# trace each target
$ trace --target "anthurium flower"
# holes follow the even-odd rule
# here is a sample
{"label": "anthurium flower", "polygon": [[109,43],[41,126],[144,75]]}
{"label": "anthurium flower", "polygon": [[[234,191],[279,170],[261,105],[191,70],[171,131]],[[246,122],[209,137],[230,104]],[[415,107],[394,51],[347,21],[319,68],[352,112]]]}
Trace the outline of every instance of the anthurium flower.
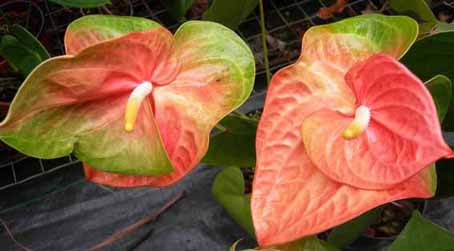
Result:
{"label": "anthurium flower", "polygon": [[441,130],[433,100],[421,81],[397,61],[408,49],[415,40],[418,33],[416,22],[406,17],[374,15],[367,15],[348,19],[335,23],[311,28],[304,34],[301,56],[296,63],[280,70],[273,77],[268,91],[263,114],[258,129],[256,142],[257,154],[257,167],[253,184],[251,207],[256,236],[261,246],[269,246],[288,242],[321,232],[351,219],[381,204],[399,199],[414,197],[426,198],[434,195],[436,178],[432,164],[438,159],[453,154],[442,138]]}
{"label": "anthurium flower", "polygon": [[0,138],[9,145],[26,154],[42,158],[56,158],[72,153],[85,163],[86,171],[90,180],[111,185],[124,186],[146,185],[161,186],[170,184],[178,180],[198,163],[207,150],[210,131],[216,123],[246,100],[252,89],[255,68],[252,53],[245,43],[232,31],[221,25],[212,22],[192,21],[184,23],[173,36],[170,32],[153,21],[134,17],[87,16],[70,23],[65,36],[65,44],[67,55],[53,58],[38,66],[25,80],[13,101],[7,117],[0,125]]}

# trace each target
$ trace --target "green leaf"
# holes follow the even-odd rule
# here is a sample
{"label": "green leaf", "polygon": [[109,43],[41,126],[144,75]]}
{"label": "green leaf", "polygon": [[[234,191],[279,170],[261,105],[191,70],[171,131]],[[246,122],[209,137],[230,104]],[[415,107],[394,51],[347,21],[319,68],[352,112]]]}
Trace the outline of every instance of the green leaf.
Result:
{"label": "green leaf", "polygon": [[[308,237],[304,239],[306,243],[305,243],[303,251],[340,251],[340,250],[330,244],[318,239],[315,237]],[[302,250],[301,249],[297,249],[294,251],[300,251]]]}
{"label": "green leaf", "polygon": [[381,212],[381,207],[378,207],[367,212],[333,229],[330,233],[327,240],[329,243],[339,248],[343,248],[350,244],[355,240],[371,225],[377,222],[377,220]]}
{"label": "green leaf", "polygon": [[454,31],[454,24],[450,23],[446,23],[438,22],[438,23],[434,29],[433,32],[435,33],[450,32]]}
{"label": "green leaf", "polygon": [[425,84],[432,96],[437,109],[438,116],[440,121],[443,121],[448,111],[449,106],[451,101],[452,93],[452,83],[450,79],[443,75],[438,75],[430,79]]}
{"label": "green leaf", "polygon": [[436,169],[438,180],[438,185],[435,197],[440,198],[449,197],[454,196],[454,159],[442,159],[436,162]]}
{"label": "green leaf", "polygon": [[451,132],[454,131],[454,106],[451,101],[450,107],[449,105],[448,110],[444,120],[443,119],[442,128],[445,131]]}
{"label": "green leaf", "polygon": [[17,24],[14,24],[8,27],[8,34],[3,36],[0,42],[0,56],[6,59],[13,69],[17,70],[25,77],[39,64],[50,57],[49,54],[43,45],[29,32],[23,27]]}
{"label": "green leaf", "polygon": [[423,218],[419,212],[414,211],[413,215],[402,232],[392,244],[388,250],[393,251],[449,251],[453,250],[454,244],[454,234],[446,230],[428,220]]}
{"label": "green leaf", "polygon": [[59,4],[66,7],[83,8],[94,8],[102,6],[107,4],[111,4],[111,1],[109,0],[49,0],[49,1],[54,3]]}
{"label": "green leaf", "polygon": [[425,0],[390,0],[389,3],[390,8],[400,14],[409,16],[417,20],[420,26],[420,33],[429,33],[432,29],[438,22],[437,18],[434,15],[432,11],[428,5]]}
{"label": "green leaf", "polygon": [[[310,236],[305,238],[285,244],[265,248],[245,249],[240,251],[340,251],[330,244],[313,236]],[[237,246],[241,240],[241,239],[232,244],[229,251],[236,251]]]}
{"label": "green leaf", "polygon": [[285,244],[272,247],[271,248],[259,249],[261,251],[339,251],[339,250],[330,244],[323,241],[319,239],[314,236],[310,236],[302,239]]}
{"label": "green leaf", "polygon": [[9,25],[8,29],[11,35],[12,35],[27,48],[39,54],[41,61],[43,61],[51,57],[46,49],[37,38],[26,29],[18,24],[14,24],[10,26]]}
{"label": "green leaf", "polygon": [[454,36],[454,32],[448,32],[444,33],[441,33],[426,37],[416,42],[402,59],[402,62],[415,74],[425,82],[434,76],[440,74],[444,75],[451,79],[454,79]]}
{"label": "green leaf", "polygon": [[0,42],[0,56],[4,58],[10,64],[12,68],[20,72],[24,77],[28,75],[36,66],[42,62],[40,55],[36,52],[22,44],[17,38],[11,35],[4,35]]}
{"label": "green leaf", "polygon": [[220,172],[215,179],[212,188],[212,193],[215,199],[223,206],[230,216],[252,236],[254,236],[254,231],[250,208],[250,195],[244,194],[245,186],[243,174],[238,167],[227,167]]}
{"label": "green leaf", "polygon": [[237,29],[239,25],[244,19],[248,17],[250,13],[254,10],[258,3],[258,0],[213,0],[213,1],[209,8],[203,15],[203,19],[218,22],[232,29]]}
{"label": "green leaf", "polygon": [[[437,75],[441,74],[452,80],[454,77],[454,52],[454,32],[445,32],[426,37],[416,42],[406,55],[402,58],[402,62],[415,74],[424,81],[426,81]],[[449,107],[442,126],[444,130],[450,131],[454,131],[454,108],[451,104]]]}
{"label": "green leaf", "polygon": [[454,25],[442,22],[437,19],[429,6],[431,0],[390,0],[389,2],[390,8],[399,14],[410,16],[418,21],[420,34],[424,36],[436,33],[454,31]]}
{"label": "green leaf", "polygon": [[257,121],[253,119],[245,117],[241,117],[236,115],[231,115],[224,118],[219,124],[226,130],[211,137],[208,151],[202,161],[207,164],[221,166],[229,166],[233,165],[238,166],[242,166],[255,167],[255,137],[257,126]]}
{"label": "green leaf", "polygon": [[193,4],[193,0],[165,0],[160,2],[165,6],[169,13],[172,17],[178,20],[184,19],[184,17]]}

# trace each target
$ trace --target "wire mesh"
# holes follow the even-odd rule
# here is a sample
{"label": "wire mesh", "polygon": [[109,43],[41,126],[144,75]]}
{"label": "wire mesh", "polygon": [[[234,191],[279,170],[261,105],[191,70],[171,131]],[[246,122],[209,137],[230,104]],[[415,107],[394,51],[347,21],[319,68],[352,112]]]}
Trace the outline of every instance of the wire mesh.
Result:
{"label": "wire mesh", "polygon": [[[382,4],[383,0],[350,0],[343,12],[334,14],[333,18],[321,19],[317,14],[320,8],[333,4],[336,0],[265,0],[265,23],[268,35],[267,40],[269,47],[269,54],[270,68],[272,72],[294,62],[299,56],[301,44],[301,37],[310,26],[332,22],[346,17],[360,14],[369,7],[379,8]],[[41,30],[35,31],[52,55],[64,54],[63,38],[66,27],[73,20],[83,15],[96,13],[122,15],[131,15],[149,18],[155,20],[171,30],[175,30],[179,24],[167,12],[160,2],[156,0],[113,0],[112,9],[100,8],[86,10],[67,8],[51,3],[46,0],[35,1],[16,0],[12,1],[6,1],[1,4],[2,9],[8,3],[30,5],[29,10],[35,10],[29,13],[26,26],[35,19],[44,18]],[[0,158],[0,191],[50,173],[71,165],[81,165],[76,158],[70,156],[52,160],[42,160],[19,155],[14,158],[7,158],[6,162]],[[252,96],[257,95],[264,91],[266,86],[265,67],[263,63],[263,52],[260,40],[260,22],[259,13],[256,9],[249,17],[240,24],[238,31],[240,35],[249,45],[253,51],[256,59],[256,83]]]}

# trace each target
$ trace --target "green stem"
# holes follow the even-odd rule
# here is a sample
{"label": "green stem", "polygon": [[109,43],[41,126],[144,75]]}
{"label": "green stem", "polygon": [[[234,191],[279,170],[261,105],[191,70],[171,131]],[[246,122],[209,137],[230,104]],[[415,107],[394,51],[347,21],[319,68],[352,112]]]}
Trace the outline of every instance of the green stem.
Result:
{"label": "green stem", "polygon": [[248,116],[241,112],[234,110],[236,111],[232,111],[232,114],[234,114],[240,117],[245,118],[250,118]]}
{"label": "green stem", "polygon": [[264,0],[259,0],[260,16],[261,37],[261,39],[263,50],[263,54],[265,67],[266,73],[267,85],[268,85],[271,78],[271,74],[268,57],[268,51],[266,37],[265,18],[264,12],[263,1]]}
{"label": "green stem", "polygon": [[220,124],[217,124],[216,126],[215,124],[215,128],[222,132],[228,131],[227,130],[227,128],[226,128]]}

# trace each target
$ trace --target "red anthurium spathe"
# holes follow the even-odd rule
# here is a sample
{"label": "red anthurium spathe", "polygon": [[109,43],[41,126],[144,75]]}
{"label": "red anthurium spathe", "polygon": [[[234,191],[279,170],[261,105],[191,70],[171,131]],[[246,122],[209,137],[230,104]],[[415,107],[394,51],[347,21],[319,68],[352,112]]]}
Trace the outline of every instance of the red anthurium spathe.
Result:
{"label": "red anthurium spathe", "polygon": [[249,48],[234,32],[223,26],[212,22],[192,21],[184,23],[174,35],[154,22],[143,18],[103,16],[85,16],[69,25],[65,37],[67,55],[50,59],[36,68],[24,82],[13,101],[7,117],[0,125],[0,138],[9,145],[29,155],[42,158],[56,158],[72,153],[85,163],[85,168],[88,180],[116,186],[164,186],[175,182],[197,165],[207,150],[210,131],[219,120],[243,103],[251,93],[255,69],[253,57]]}
{"label": "red anthurium spathe", "polygon": [[422,82],[397,61],[409,48],[417,36],[417,25],[411,18],[369,15],[351,18],[337,23],[310,28],[304,36],[301,56],[296,63],[281,70],[273,76],[267,95],[264,110],[257,133],[257,167],[253,184],[251,207],[256,236],[261,247],[284,243],[321,232],[351,219],[379,205],[394,200],[412,197],[432,197],[436,187],[436,178],[432,163],[440,158],[449,156],[453,153],[443,140],[435,106],[431,97]]}

